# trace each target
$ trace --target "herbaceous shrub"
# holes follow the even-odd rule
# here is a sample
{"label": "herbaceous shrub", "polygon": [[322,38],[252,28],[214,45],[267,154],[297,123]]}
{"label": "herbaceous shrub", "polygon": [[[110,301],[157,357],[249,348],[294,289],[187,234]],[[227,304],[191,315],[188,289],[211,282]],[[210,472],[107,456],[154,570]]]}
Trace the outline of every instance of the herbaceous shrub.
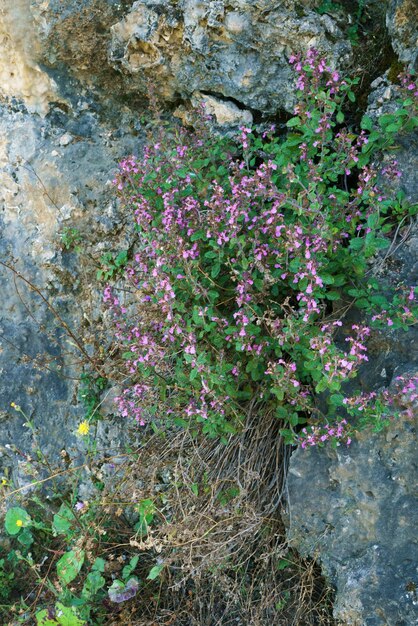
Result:
{"label": "herbaceous shrub", "polygon": [[[150,142],[140,160],[131,156],[122,161],[115,182],[122,205],[130,212],[137,228],[131,256],[122,281],[106,287],[104,299],[113,313],[117,339],[124,357],[129,382],[116,400],[121,414],[142,424],[151,419],[172,419],[177,424],[201,423],[204,434],[224,436],[239,430],[249,410],[273,412],[282,422],[285,439],[312,445],[330,439],[348,441],[353,424],[348,415],[358,415],[359,402],[345,398],[341,387],[367,359],[367,340],[371,326],[360,322],[348,328],[342,321],[345,310],[356,303],[372,323],[404,327],[415,321],[417,310],[414,287],[402,285],[392,302],[383,296],[375,279],[366,275],[371,257],[390,244],[385,236],[411,207],[381,192],[380,183],[400,176],[395,160],[387,160],[384,170],[378,174],[376,159],[396,143],[396,136],[415,127],[417,86],[405,76],[399,91],[404,98],[396,112],[380,116],[377,126],[365,115],[359,132],[344,125],[344,102],[353,99],[352,81],[331,70],[314,49],[303,59],[296,55],[289,59],[296,72],[299,101],[283,137],[272,128],[262,133],[243,126],[235,142],[208,134],[203,121],[194,132],[179,129]],[[318,401],[318,393],[327,396],[328,408]],[[374,398],[366,403],[372,417]]]}

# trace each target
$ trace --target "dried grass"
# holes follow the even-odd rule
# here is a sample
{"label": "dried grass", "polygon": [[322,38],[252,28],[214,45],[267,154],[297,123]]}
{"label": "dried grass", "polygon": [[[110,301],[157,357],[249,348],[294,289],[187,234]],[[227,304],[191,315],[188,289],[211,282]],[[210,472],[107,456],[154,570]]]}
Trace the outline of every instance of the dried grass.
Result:
{"label": "dried grass", "polygon": [[146,546],[167,565],[162,575],[159,594],[142,600],[137,612],[128,619],[126,614],[113,624],[131,624],[135,626],[237,626],[330,626],[335,623],[332,617],[332,591],[327,585],[317,564],[303,559],[287,545],[281,514],[286,492],[286,473],[291,449],[283,444],[279,433],[280,425],[273,415],[263,413],[263,407],[253,404],[248,411],[246,424],[241,434],[230,438],[227,444],[194,437],[187,431],[171,433],[162,445],[159,436],[152,436],[139,452],[136,467],[132,465],[130,478],[125,478],[113,494],[122,500],[152,498],[158,493],[164,503],[160,513],[160,521],[150,533]]}

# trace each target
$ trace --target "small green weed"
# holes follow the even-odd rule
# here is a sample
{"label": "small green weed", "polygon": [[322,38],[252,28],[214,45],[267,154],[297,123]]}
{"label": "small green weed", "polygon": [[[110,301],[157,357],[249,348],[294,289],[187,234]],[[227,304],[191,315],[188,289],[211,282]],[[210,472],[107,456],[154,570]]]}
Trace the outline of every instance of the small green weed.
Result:
{"label": "small green weed", "polygon": [[128,251],[124,250],[115,255],[110,252],[106,253],[102,256],[100,260],[101,268],[97,272],[97,279],[100,280],[107,281],[112,278],[114,278],[121,273],[126,266],[128,261]]}
{"label": "small green weed", "polygon": [[85,413],[84,420],[90,422],[93,418],[97,421],[100,417],[100,405],[102,392],[106,389],[108,382],[106,378],[101,376],[95,375],[88,373],[82,373],[78,394],[78,398],[84,408]]}
{"label": "small green weed", "polygon": [[83,240],[82,236],[80,232],[77,228],[73,227],[65,227],[60,235],[62,245],[65,250],[69,250],[74,249],[74,251],[79,252],[82,250],[80,245]]}

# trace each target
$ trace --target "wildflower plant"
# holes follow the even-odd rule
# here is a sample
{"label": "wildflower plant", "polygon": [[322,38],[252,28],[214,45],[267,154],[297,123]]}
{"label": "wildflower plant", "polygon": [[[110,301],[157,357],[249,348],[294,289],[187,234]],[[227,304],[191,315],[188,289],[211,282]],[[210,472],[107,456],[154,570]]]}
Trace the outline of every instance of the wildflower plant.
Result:
{"label": "wildflower plant", "polygon": [[[11,501],[20,503],[8,508],[2,524],[8,538],[9,552],[0,562],[0,580],[4,588],[0,596],[0,617],[23,615],[21,623],[56,624],[82,626],[88,623],[102,624],[117,603],[125,603],[139,592],[151,594],[154,582],[162,573],[164,566],[161,562],[156,565],[152,540],[147,540],[153,530],[157,508],[151,499],[137,500],[134,507],[138,509],[137,522],[130,524],[122,517],[122,510],[107,497],[118,485],[110,476],[106,495],[96,488],[90,490],[91,501],[78,500],[78,491],[83,488],[82,466],[74,464],[75,458],[68,457],[65,470],[49,465],[51,475],[44,479],[31,481],[29,495],[12,482],[4,495]],[[44,457],[41,452],[31,461],[34,476]],[[72,480],[56,485],[53,479],[67,473],[73,474]],[[141,563],[139,557],[135,537],[141,537]],[[89,473],[99,470],[89,459]],[[26,605],[26,599],[33,596],[36,600]],[[104,458],[96,457],[96,463],[99,467]],[[9,600],[10,604],[2,604],[2,599]],[[133,544],[126,541],[131,536]]]}
{"label": "wildflower plant", "polygon": [[[243,126],[235,143],[206,133],[203,121],[194,133],[183,129],[150,142],[140,160],[133,156],[123,159],[114,182],[123,206],[132,213],[136,228],[133,253],[122,280],[105,288],[104,299],[113,316],[117,337],[130,382],[116,400],[121,414],[139,422],[170,417],[178,425],[197,421],[208,436],[225,436],[239,430],[250,407],[275,413],[283,424],[282,434],[290,442],[348,441],[349,431],[342,387],[347,380],[355,377],[361,364],[367,361],[367,338],[371,331],[365,323],[346,328],[342,320],[345,310],[357,302],[367,315],[374,313],[374,322],[406,327],[417,319],[416,290],[412,285],[402,285],[388,322],[386,315],[393,303],[381,297],[379,282],[367,276],[370,259],[391,243],[384,234],[393,228],[396,200],[381,192],[378,177],[399,177],[396,161],[391,161],[379,175],[375,158],[396,143],[396,136],[415,127],[417,86],[405,77],[398,111],[379,117],[377,129],[370,118],[364,115],[359,132],[344,125],[344,102],[354,100],[353,81],[332,70],[314,49],[303,58],[299,54],[289,59],[296,72],[299,101],[284,137],[276,133],[274,127],[262,133]],[[329,405],[325,417],[316,398],[318,393],[326,393]],[[321,435],[308,439],[319,427]]]}

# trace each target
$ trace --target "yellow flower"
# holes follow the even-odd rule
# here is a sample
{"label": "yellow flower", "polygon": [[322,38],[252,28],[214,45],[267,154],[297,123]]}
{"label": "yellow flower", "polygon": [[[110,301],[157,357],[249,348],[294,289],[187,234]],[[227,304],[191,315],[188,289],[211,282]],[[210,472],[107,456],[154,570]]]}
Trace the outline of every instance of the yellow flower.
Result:
{"label": "yellow flower", "polygon": [[21,527],[23,526],[23,521],[19,519],[17,519],[16,522],[16,526]]}
{"label": "yellow flower", "polygon": [[80,423],[77,430],[77,434],[84,436],[88,434],[90,429],[89,425],[87,421],[84,421]]}
{"label": "yellow flower", "polygon": [[1,485],[4,486],[8,484],[8,482],[6,478],[4,477],[2,477],[1,481]]}

